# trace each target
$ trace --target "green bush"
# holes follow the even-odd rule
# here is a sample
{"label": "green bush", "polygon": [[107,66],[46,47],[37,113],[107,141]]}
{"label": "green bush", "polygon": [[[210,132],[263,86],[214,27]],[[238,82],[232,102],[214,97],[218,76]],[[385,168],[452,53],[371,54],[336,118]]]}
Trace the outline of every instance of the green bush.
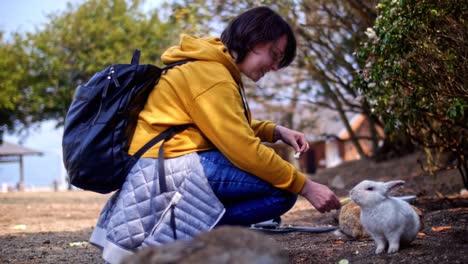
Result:
{"label": "green bush", "polygon": [[357,58],[365,65],[355,85],[369,102],[373,111],[380,117],[388,134],[408,133],[414,141],[426,148],[434,150],[449,151],[455,154],[466,184],[468,141],[468,89],[466,85],[467,75],[468,31],[467,19],[468,0],[383,0],[377,6],[378,15],[373,28],[368,28],[366,32],[368,39],[357,51]]}

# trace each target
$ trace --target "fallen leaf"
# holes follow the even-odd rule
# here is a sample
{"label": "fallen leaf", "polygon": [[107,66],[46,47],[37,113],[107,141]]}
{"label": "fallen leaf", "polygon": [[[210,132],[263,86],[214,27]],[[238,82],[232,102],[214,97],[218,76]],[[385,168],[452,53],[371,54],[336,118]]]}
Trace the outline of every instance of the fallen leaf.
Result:
{"label": "fallen leaf", "polygon": [[345,242],[340,240],[335,240],[337,241],[333,241],[333,244],[339,244],[337,245],[342,244],[346,243]]}
{"label": "fallen leaf", "polygon": [[439,227],[433,227],[430,229],[434,232],[440,232],[450,230],[453,228],[450,226],[441,226]]}
{"label": "fallen leaf", "polygon": [[445,196],[441,193],[437,191],[436,190],[435,195],[437,198],[444,198]]}
{"label": "fallen leaf", "polygon": [[17,230],[23,230],[27,229],[27,226],[23,224],[18,224],[20,225],[16,225],[12,228],[14,229]]}
{"label": "fallen leaf", "polygon": [[427,235],[426,234],[422,232],[420,232],[416,235],[419,237],[423,237]]}

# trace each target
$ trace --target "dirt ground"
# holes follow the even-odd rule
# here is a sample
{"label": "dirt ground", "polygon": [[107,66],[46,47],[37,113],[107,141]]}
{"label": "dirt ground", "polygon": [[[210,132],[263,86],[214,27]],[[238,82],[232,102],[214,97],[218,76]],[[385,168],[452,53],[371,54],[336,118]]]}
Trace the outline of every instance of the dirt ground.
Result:
{"label": "dirt ground", "polygon": [[[447,171],[439,174],[438,199],[435,195],[434,179],[422,173],[416,161],[419,155],[415,154],[395,160],[376,164],[368,161],[359,161],[347,163],[335,168],[322,171],[310,177],[319,182],[329,184],[341,198],[346,197],[350,188],[363,179],[383,180],[402,179],[406,181],[405,186],[397,194],[417,194],[415,205],[424,211],[423,219],[424,227],[420,236],[408,247],[402,248],[398,253],[374,255],[374,242],[369,239],[355,240],[335,232],[317,234],[307,233],[270,234],[289,254],[291,263],[344,263],[346,259],[350,263],[468,263],[468,197],[458,195],[463,186],[460,177],[456,171]],[[0,193],[0,263],[103,263],[99,250],[87,242],[103,205],[109,196],[80,191],[48,192]],[[291,211],[283,216],[283,225],[305,225],[312,226],[337,225],[337,212],[321,214],[316,211],[301,198]]]}

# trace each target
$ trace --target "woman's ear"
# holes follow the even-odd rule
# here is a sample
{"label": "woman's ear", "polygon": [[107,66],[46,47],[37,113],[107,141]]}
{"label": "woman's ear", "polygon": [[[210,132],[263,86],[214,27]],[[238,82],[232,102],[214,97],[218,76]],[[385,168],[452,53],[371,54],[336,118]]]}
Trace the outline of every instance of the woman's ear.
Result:
{"label": "woman's ear", "polygon": [[238,55],[236,51],[229,51],[230,55],[231,55],[235,62],[237,62],[237,59]]}

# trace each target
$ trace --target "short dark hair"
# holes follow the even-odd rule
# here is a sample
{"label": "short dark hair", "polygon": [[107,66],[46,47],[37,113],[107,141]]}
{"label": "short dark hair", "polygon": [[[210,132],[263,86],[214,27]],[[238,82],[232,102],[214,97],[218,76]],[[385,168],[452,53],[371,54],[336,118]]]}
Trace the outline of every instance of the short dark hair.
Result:
{"label": "short dark hair", "polygon": [[223,44],[227,47],[229,51],[235,51],[237,55],[236,63],[241,63],[249,51],[253,49],[255,45],[262,43],[278,40],[281,36],[286,35],[287,37],[287,46],[283,57],[279,63],[279,68],[285,67],[291,64],[296,55],[296,39],[290,25],[278,14],[268,7],[264,6],[253,8],[239,15],[229,23],[226,29],[222,32],[221,37]]}

